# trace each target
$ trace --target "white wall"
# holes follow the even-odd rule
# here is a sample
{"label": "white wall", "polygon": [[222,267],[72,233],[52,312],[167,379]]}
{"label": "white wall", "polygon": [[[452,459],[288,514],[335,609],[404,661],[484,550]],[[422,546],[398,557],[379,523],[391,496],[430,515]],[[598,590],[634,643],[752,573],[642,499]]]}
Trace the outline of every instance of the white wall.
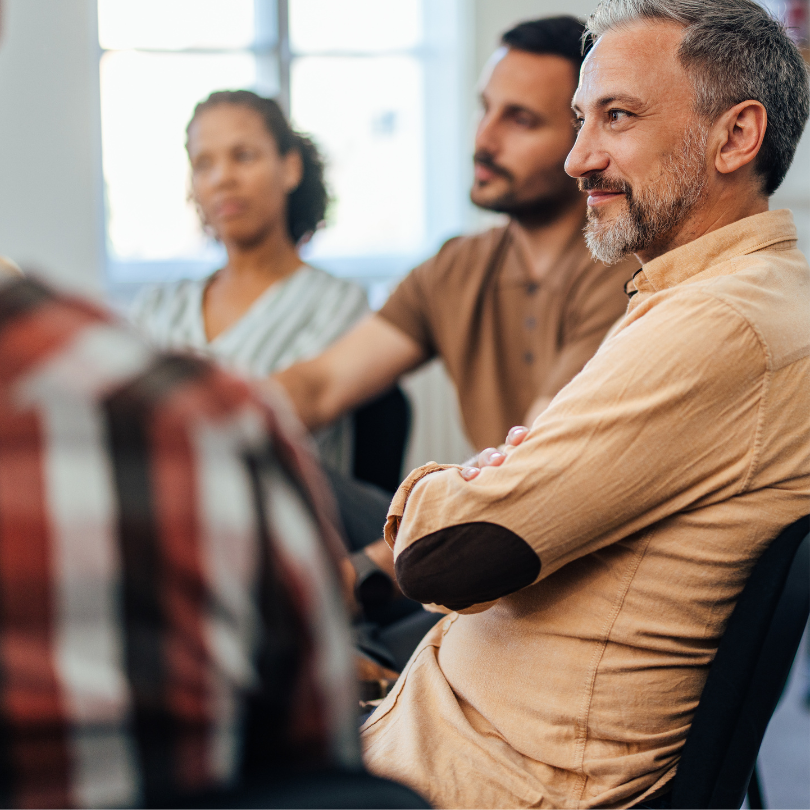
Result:
{"label": "white wall", "polygon": [[497,45],[501,34],[519,22],[542,17],[564,15],[574,15],[584,20],[597,3],[589,0],[525,0],[475,0],[475,63],[478,74]]}
{"label": "white wall", "polygon": [[805,256],[810,257],[810,125],[808,125],[799,144],[794,160],[784,182],[771,199],[770,204],[771,209],[788,208],[793,211],[797,226],[799,237],[799,248],[804,252]]}
{"label": "white wall", "polygon": [[102,293],[103,247],[97,42],[94,0],[4,0],[0,52],[0,251],[23,265],[36,268],[63,285],[92,294]]}

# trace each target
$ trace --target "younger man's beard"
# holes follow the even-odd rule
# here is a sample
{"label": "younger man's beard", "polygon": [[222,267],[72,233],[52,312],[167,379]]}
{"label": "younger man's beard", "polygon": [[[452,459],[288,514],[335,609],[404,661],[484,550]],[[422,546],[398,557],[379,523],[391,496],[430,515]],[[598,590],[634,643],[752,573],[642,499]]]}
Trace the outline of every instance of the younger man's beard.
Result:
{"label": "younger man's beard", "polygon": [[513,174],[495,162],[491,155],[483,150],[478,150],[474,156],[475,162],[488,168],[509,181],[509,189],[499,197],[488,200],[475,199],[475,189],[471,190],[470,197],[473,204],[482,209],[505,215],[529,226],[538,226],[555,220],[575,202],[581,198],[573,181],[566,177],[561,164],[559,172],[564,181],[559,188],[551,190],[539,197],[521,200],[514,190],[515,178]]}
{"label": "younger man's beard", "polygon": [[598,190],[624,192],[626,204],[614,218],[605,220],[603,212],[597,208],[588,208],[588,219],[585,231],[586,242],[593,256],[608,265],[616,263],[628,255],[648,248],[657,243],[664,243],[668,235],[678,228],[702,200],[707,182],[705,160],[708,127],[698,125],[689,129],[680,148],[668,156],[662,165],[658,178],[636,194],[626,181],[613,180],[601,173],[578,180],[581,191]]}

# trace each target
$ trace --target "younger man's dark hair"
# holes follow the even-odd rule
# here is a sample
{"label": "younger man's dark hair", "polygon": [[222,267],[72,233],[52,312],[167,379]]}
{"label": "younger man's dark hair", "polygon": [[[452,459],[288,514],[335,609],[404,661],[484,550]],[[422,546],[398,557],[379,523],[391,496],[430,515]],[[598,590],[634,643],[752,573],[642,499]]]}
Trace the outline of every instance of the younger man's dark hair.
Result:
{"label": "younger man's dark hair", "polygon": [[583,23],[571,16],[560,16],[523,22],[503,34],[501,41],[503,45],[518,50],[538,54],[547,54],[560,56],[572,62],[578,75],[584,57],[582,44],[585,27]]}

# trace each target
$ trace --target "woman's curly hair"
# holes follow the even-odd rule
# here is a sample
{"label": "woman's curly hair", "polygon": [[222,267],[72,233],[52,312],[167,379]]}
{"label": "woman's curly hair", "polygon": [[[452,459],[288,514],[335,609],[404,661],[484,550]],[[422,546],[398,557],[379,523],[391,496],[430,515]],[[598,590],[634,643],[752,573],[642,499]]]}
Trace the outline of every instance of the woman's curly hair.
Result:
{"label": "woman's curly hair", "polygon": [[288,231],[294,244],[298,244],[304,237],[313,233],[324,220],[329,199],[324,179],[324,162],[316,146],[309,138],[293,130],[276,101],[246,90],[212,92],[204,101],[197,104],[186,130],[188,150],[188,134],[192,125],[200,114],[214,107],[226,104],[244,107],[256,111],[261,117],[267,130],[275,140],[280,154],[284,156],[292,149],[297,150],[301,156],[303,168],[301,183],[287,196],[287,221]]}

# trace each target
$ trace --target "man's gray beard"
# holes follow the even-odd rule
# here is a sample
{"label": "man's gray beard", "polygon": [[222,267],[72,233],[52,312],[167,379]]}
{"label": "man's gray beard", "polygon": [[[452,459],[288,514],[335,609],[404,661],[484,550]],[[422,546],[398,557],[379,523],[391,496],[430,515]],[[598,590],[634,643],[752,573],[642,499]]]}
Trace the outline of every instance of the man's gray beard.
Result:
{"label": "man's gray beard", "polygon": [[586,244],[595,258],[608,265],[614,264],[629,255],[645,249],[662,240],[679,226],[701,201],[707,184],[705,161],[708,127],[700,125],[689,129],[680,149],[667,157],[663,164],[658,178],[636,194],[629,187],[626,193],[626,204],[615,218],[601,222],[599,209],[588,208],[588,219],[585,231]]}

